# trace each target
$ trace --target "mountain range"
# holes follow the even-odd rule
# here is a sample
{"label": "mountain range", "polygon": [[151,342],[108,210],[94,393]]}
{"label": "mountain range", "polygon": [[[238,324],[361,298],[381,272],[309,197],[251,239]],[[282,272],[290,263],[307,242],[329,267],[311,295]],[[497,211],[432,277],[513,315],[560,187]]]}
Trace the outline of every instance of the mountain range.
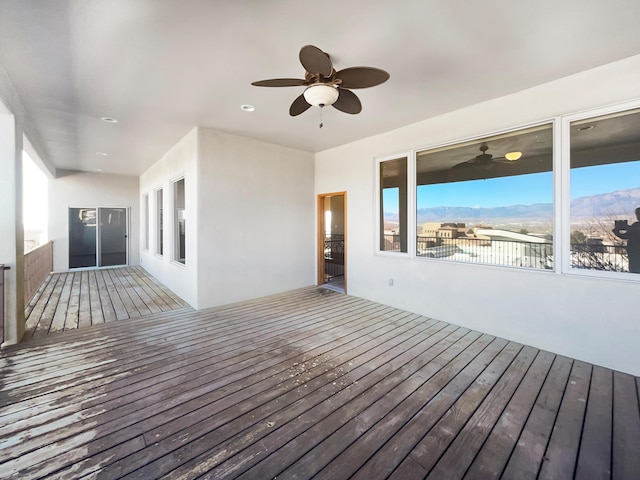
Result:
{"label": "mountain range", "polygon": [[[534,220],[551,220],[553,213],[553,203],[541,203],[528,205],[516,205],[486,208],[482,207],[441,207],[423,208],[417,210],[417,224],[433,221],[467,222],[472,223],[480,221],[485,222],[511,219]],[[580,197],[571,201],[571,218],[586,217],[610,217],[619,216],[633,220],[634,210],[640,206],[640,188],[636,188],[595,195]],[[384,213],[385,222],[398,223],[398,214],[390,213]]]}

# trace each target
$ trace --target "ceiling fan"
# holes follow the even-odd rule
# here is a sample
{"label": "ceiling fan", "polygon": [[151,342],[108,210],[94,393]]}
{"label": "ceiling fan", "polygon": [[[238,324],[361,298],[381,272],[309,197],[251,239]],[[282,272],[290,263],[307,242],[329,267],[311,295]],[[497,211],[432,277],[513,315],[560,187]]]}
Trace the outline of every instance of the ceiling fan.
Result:
{"label": "ceiling fan", "polygon": [[306,71],[304,79],[286,78],[273,79],[251,82],[253,86],[275,87],[304,86],[308,88],[292,102],[289,110],[290,116],[297,116],[304,112],[312,106],[318,106],[323,107],[329,105],[345,113],[356,114],[362,110],[361,101],[350,89],[366,88],[378,85],[386,81],[390,76],[386,71],[376,68],[363,66],[347,68],[339,71],[335,70],[328,54],[313,45],[306,45],[300,50],[299,59]]}
{"label": "ceiling fan", "polygon": [[466,168],[470,167],[487,170],[492,168],[496,163],[509,164],[514,164],[521,158],[522,154],[521,152],[509,152],[503,157],[498,157],[494,158],[492,154],[486,153],[489,148],[488,145],[483,143],[479,148],[481,154],[464,162],[457,164],[450,168]]}

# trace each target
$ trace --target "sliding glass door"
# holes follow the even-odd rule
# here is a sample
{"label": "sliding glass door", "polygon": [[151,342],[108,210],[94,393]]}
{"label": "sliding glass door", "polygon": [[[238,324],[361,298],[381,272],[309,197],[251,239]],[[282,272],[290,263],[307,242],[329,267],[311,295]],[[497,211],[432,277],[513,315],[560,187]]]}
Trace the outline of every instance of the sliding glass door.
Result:
{"label": "sliding glass door", "polygon": [[127,208],[69,208],[69,268],[95,267],[123,265],[127,265]]}

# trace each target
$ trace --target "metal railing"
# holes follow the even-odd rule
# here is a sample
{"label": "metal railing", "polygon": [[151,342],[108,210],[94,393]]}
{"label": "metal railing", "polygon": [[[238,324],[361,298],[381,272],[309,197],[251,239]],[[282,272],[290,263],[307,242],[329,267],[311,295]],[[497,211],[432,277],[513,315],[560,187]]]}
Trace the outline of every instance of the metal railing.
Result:
{"label": "metal railing", "polygon": [[[434,258],[443,258],[462,262],[514,266],[541,269],[552,269],[554,264],[553,247],[552,242],[529,242],[475,238],[450,238],[418,236],[416,242],[416,253],[417,257]],[[571,257],[570,264],[571,268],[604,271],[629,272],[629,264],[626,246],[622,245],[605,245],[601,244],[573,243],[571,247]],[[391,251],[400,252],[400,235],[389,235],[384,235],[384,251]]]}
{"label": "metal railing", "polygon": [[325,277],[328,278],[344,275],[344,235],[340,234],[326,234],[324,240],[324,253]]}
{"label": "metal railing", "polygon": [[381,250],[389,252],[402,252],[401,241],[401,236],[397,234],[385,234],[383,237],[383,245],[381,246]]}
{"label": "metal railing", "polygon": [[4,342],[4,317],[5,305],[4,282],[5,284],[4,274],[5,270],[9,270],[10,267],[0,263],[0,344]]}
{"label": "metal railing", "polygon": [[578,244],[571,244],[571,267],[578,269],[586,269],[602,271],[629,272],[629,263],[626,245],[619,245],[587,244],[582,243]]}
{"label": "metal railing", "polygon": [[476,238],[447,238],[418,236],[417,241],[417,256],[431,258],[445,258],[461,262],[513,266],[541,269],[553,269],[553,245],[549,242],[530,242]]}

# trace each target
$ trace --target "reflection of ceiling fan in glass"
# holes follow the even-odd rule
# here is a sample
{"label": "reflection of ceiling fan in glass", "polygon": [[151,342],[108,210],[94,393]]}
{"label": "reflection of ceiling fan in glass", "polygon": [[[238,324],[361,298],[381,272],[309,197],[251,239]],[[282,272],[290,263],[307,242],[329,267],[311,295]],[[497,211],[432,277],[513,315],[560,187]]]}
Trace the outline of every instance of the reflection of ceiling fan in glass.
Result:
{"label": "reflection of ceiling fan in glass", "polygon": [[451,168],[475,168],[485,170],[491,169],[496,163],[505,164],[514,164],[522,157],[522,153],[516,151],[507,153],[504,157],[498,157],[494,158],[492,154],[486,153],[489,148],[488,145],[483,143],[479,148],[481,154],[471,159],[461,163],[456,164]]}
{"label": "reflection of ceiling fan in glass", "polygon": [[378,85],[384,82],[389,78],[389,74],[383,70],[371,67],[352,67],[337,71],[334,68],[329,55],[315,46],[307,45],[300,50],[299,57],[301,64],[306,70],[305,79],[285,78],[274,79],[252,82],[253,86],[275,87],[304,86],[308,88],[292,102],[289,112],[291,116],[296,116],[302,113],[312,106],[318,106],[323,107],[329,105],[345,113],[356,114],[360,112],[362,108],[360,100],[350,89],[366,88]]}

